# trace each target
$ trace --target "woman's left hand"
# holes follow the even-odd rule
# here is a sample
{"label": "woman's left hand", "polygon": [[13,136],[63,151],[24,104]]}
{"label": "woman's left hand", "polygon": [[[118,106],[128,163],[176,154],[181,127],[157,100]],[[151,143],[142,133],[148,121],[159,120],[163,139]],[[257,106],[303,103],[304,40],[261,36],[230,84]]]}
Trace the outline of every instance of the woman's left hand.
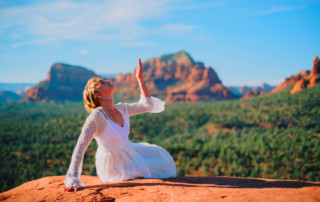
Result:
{"label": "woman's left hand", "polygon": [[73,187],[66,187],[65,186],[64,191],[67,192],[74,190],[74,192],[77,192],[77,189],[78,191],[80,187],[75,186]]}
{"label": "woman's left hand", "polygon": [[143,70],[141,60],[139,57],[139,67],[137,69],[136,74],[136,78],[141,81],[143,80]]}

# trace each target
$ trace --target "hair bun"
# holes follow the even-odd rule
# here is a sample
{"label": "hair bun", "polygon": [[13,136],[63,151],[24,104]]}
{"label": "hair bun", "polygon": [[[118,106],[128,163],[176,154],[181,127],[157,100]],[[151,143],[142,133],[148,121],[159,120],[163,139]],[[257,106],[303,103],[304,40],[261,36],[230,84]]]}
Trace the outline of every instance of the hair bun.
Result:
{"label": "hair bun", "polygon": [[99,81],[103,78],[97,77],[93,77],[88,80],[83,92],[84,108],[85,106],[86,111],[90,112],[97,107],[101,105],[97,96],[98,92],[95,88],[100,84]]}

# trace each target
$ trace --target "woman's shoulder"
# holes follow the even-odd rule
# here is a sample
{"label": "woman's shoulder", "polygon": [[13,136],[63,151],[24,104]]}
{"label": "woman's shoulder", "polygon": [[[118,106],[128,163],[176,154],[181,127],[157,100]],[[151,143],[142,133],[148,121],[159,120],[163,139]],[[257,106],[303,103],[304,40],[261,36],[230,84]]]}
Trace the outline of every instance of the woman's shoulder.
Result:
{"label": "woman's shoulder", "polygon": [[87,117],[85,122],[87,123],[91,123],[93,122],[99,125],[104,125],[106,123],[105,120],[104,116],[100,110],[98,109],[100,108],[96,108],[94,109],[93,109]]}
{"label": "woman's shoulder", "polygon": [[89,116],[91,115],[95,115],[99,113],[101,113],[99,109],[99,107],[94,108],[90,113]]}
{"label": "woman's shoulder", "polygon": [[122,109],[126,108],[126,104],[128,103],[118,102],[119,103],[115,104],[117,107]]}
{"label": "woman's shoulder", "polygon": [[93,119],[101,117],[102,113],[99,109],[100,108],[97,108],[93,109],[87,117],[87,119],[90,119],[95,118]]}
{"label": "woman's shoulder", "polygon": [[127,103],[117,102],[119,103],[115,104],[120,111],[121,109],[121,113],[122,111],[126,116],[127,114]]}

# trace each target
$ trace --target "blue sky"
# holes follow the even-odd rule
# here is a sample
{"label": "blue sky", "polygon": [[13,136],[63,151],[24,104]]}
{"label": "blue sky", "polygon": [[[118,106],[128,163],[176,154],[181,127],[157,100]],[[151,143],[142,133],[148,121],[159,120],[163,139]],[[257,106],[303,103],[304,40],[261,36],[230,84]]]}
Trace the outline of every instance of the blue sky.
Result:
{"label": "blue sky", "polygon": [[320,56],[320,1],[313,0],[267,1],[245,0],[223,0],[213,1],[179,0],[107,0],[75,1],[69,0],[47,1],[33,0],[29,1],[9,0],[0,0],[0,82],[31,82],[36,83],[45,79],[51,65],[56,62],[62,62],[75,65],[80,65],[92,70],[99,74],[123,73],[132,72],[137,65],[139,56],[144,61],[154,57],[183,50],[187,51],[194,59],[214,68],[224,85],[258,85],[263,82],[275,85],[282,82],[284,78],[295,74],[304,69],[311,69],[313,59],[316,55]]}

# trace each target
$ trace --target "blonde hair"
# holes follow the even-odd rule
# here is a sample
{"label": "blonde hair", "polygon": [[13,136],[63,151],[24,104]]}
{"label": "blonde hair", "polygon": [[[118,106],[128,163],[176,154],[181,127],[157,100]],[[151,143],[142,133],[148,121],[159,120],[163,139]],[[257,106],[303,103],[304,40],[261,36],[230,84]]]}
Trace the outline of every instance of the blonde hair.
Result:
{"label": "blonde hair", "polygon": [[97,77],[92,77],[92,78],[88,80],[83,92],[84,108],[85,106],[86,111],[90,113],[92,110],[99,106],[100,106],[100,104],[97,93],[96,89],[101,85],[99,81],[103,78]]}

